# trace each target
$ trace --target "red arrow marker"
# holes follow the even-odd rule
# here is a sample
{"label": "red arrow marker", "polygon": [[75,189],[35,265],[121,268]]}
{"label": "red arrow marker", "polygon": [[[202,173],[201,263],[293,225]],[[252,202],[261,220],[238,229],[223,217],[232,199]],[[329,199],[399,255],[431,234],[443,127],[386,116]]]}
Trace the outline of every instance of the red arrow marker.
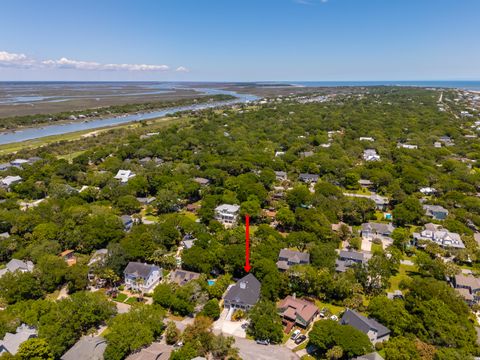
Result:
{"label": "red arrow marker", "polygon": [[246,228],[246,243],[245,252],[245,264],[244,268],[246,272],[249,272],[251,268],[249,260],[250,260],[249,247],[249,216],[247,213],[245,218]]}

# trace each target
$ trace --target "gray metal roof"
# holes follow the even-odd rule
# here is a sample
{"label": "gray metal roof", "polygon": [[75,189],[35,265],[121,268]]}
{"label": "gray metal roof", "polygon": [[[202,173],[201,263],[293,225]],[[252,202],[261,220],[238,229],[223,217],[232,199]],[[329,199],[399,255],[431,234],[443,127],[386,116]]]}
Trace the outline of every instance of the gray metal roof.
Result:
{"label": "gray metal roof", "polygon": [[225,300],[227,300],[233,303],[245,304],[254,305],[258,301],[260,294],[261,283],[258,281],[253,274],[248,274],[237,282],[234,286],[231,287],[225,296]]}
{"label": "gray metal roof", "polygon": [[347,309],[343,315],[341,319],[341,325],[350,325],[363,332],[366,334],[371,330],[377,331],[377,339],[384,336],[390,334],[390,330],[375,320],[364,316],[360,314],[353,310]]}

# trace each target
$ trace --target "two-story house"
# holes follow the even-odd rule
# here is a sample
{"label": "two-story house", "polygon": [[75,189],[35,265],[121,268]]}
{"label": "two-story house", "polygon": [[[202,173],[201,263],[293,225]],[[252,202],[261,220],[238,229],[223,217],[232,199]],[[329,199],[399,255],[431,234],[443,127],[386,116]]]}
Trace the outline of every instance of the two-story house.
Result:
{"label": "two-story house", "polygon": [[140,291],[144,293],[148,293],[152,292],[154,288],[158,285],[163,275],[162,269],[157,266],[144,263],[136,262],[129,262],[127,266],[124,271],[124,276],[125,288],[136,291]]}
{"label": "two-story house", "polygon": [[413,233],[413,244],[419,247],[425,246],[421,244],[429,241],[433,242],[444,248],[451,248],[464,249],[465,247],[460,235],[456,233],[451,232],[445,229],[440,225],[430,223],[425,225],[425,229],[420,232],[422,233]]}
{"label": "two-story house", "polygon": [[237,223],[240,207],[241,206],[237,205],[224,204],[217,206],[215,209],[215,214],[214,218],[225,226],[231,226]]}
{"label": "two-story house", "polygon": [[289,295],[278,304],[277,308],[282,318],[282,322],[286,327],[291,329],[294,324],[303,328],[307,328],[313,321],[318,314],[319,310],[317,306],[313,303],[302,299],[298,299],[294,296]]}
{"label": "two-story house", "polygon": [[224,304],[225,308],[242,309],[248,311],[256,304],[259,299],[260,295],[261,286],[260,282],[256,279],[254,275],[250,273],[241,279],[234,285],[230,287],[224,297]]}

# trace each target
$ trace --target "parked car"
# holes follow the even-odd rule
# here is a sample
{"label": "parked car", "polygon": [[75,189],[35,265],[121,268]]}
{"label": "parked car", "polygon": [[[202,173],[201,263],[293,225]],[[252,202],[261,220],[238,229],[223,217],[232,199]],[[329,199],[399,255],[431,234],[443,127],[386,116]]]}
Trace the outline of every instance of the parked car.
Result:
{"label": "parked car", "polygon": [[256,340],[256,343],[262,345],[269,345],[269,340]]}
{"label": "parked car", "polygon": [[303,335],[303,334],[299,336],[295,339],[294,343],[298,345],[299,344],[306,340],[307,336],[306,338],[306,335]]}
{"label": "parked car", "polygon": [[335,315],[333,315],[329,318],[334,321],[338,321],[338,317]]}
{"label": "parked car", "polygon": [[299,336],[301,332],[300,333],[300,329],[299,331],[298,329],[294,331],[291,336],[291,339],[294,340]]}

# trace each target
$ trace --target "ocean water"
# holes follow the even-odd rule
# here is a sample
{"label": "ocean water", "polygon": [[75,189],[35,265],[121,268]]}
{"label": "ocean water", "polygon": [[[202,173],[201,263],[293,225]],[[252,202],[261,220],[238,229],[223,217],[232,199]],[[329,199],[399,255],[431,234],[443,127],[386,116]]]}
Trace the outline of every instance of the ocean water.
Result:
{"label": "ocean water", "polygon": [[442,81],[437,81],[316,81],[280,82],[286,84],[287,83],[293,85],[309,87],[330,87],[353,86],[402,86],[423,87],[446,88],[454,88],[468,90],[475,90],[480,91],[480,81]]}

